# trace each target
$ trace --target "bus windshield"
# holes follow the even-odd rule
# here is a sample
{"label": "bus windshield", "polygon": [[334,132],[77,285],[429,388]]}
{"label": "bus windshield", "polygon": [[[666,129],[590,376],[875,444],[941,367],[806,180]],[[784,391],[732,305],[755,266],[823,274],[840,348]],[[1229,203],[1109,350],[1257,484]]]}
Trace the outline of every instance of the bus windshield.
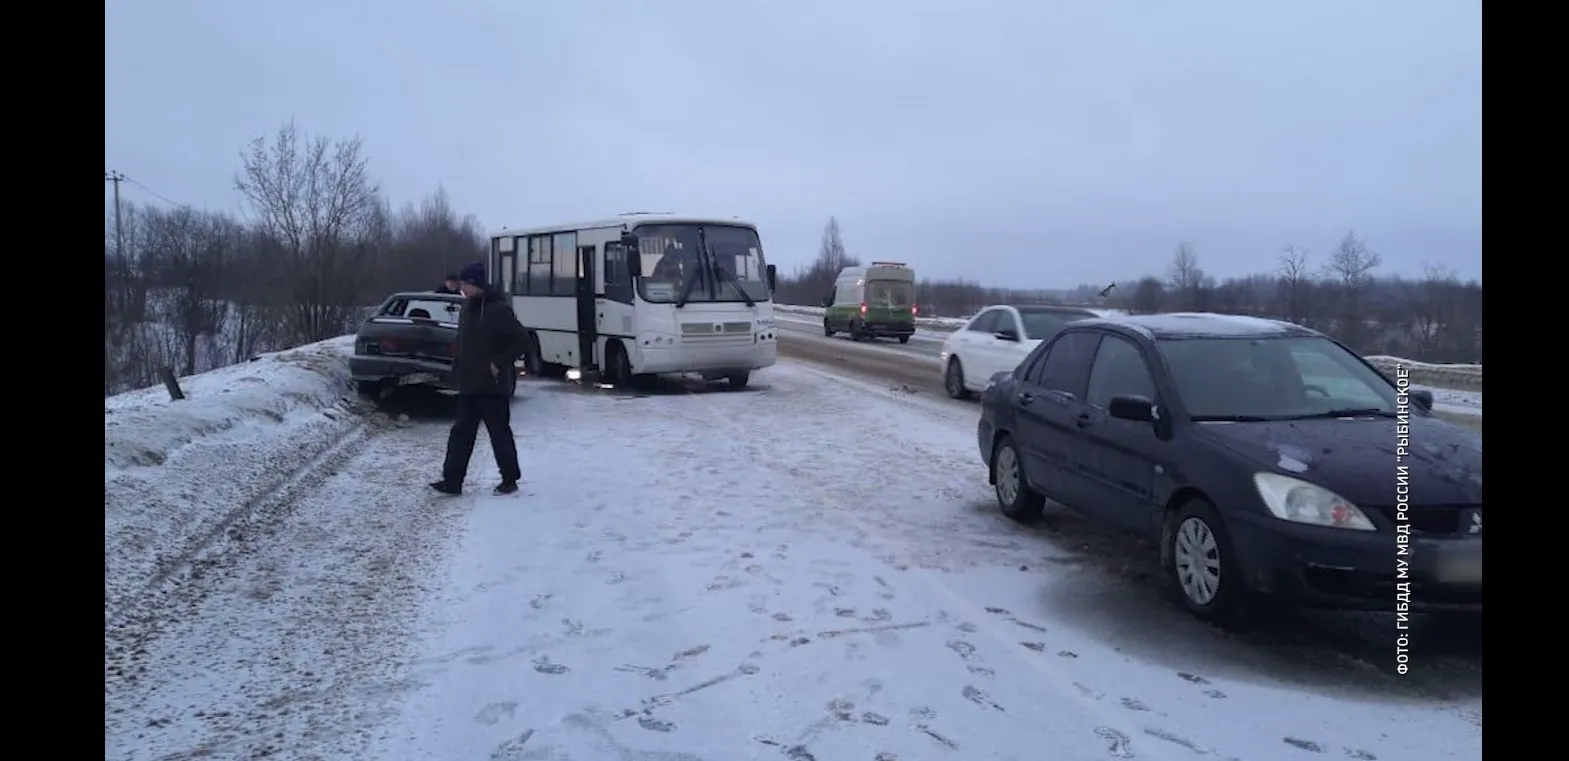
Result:
{"label": "bus windshield", "polygon": [[687,295],[687,302],[745,301],[738,289],[755,302],[769,299],[765,273],[766,265],[758,235],[753,229],[729,225],[709,224],[655,224],[636,227],[641,261],[639,292],[644,300],[656,303],[671,303],[680,300],[686,279],[696,279]]}

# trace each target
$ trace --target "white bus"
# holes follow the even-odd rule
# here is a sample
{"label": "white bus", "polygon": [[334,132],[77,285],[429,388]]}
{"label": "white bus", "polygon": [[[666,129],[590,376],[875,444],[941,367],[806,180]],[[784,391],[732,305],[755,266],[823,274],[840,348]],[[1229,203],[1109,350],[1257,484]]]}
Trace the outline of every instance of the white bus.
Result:
{"label": "white bus", "polygon": [[775,267],[766,263],[756,226],[744,221],[656,214],[628,214],[604,221],[513,229],[492,233],[490,270],[497,285],[509,293],[519,320],[530,334],[529,348],[524,358],[528,374],[579,376],[596,370],[605,381],[621,386],[638,374],[698,373],[708,380],[726,379],[733,388],[746,387],[752,371],[775,364],[777,352],[772,296],[776,280]]}

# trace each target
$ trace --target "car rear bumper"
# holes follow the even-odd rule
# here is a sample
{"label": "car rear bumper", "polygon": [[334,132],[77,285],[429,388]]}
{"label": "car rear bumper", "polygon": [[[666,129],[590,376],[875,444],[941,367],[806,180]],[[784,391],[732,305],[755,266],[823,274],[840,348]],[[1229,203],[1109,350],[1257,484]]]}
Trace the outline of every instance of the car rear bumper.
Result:
{"label": "car rear bumper", "polygon": [[437,361],[407,357],[390,357],[355,355],[349,361],[352,379],[357,382],[375,382],[390,381],[401,384],[406,380],[422,375],[432,376],[433,380],[419,379],[421,384],[449,390],[456,388],[452,375],[450,364]]}
{"label": "car rear bumper", "polygon": [[[1268,517],[1247,515],[1228,520],[1233,545],[1256,590],[1316,607],[1395,611],[1482,611],[1481,557],[1481,539],[1412,539],[1408,554],[1401,555],[1393,533],[1352,531],[1297,524]],[[1474,563],[1475,577],[1465,569]]]}
{"label": "car rear bumper", "polygon": [[868,321],[862,324],[861,329],[863,333],[876,336],[904,336],[913,335],[915,328],[913,323]]}

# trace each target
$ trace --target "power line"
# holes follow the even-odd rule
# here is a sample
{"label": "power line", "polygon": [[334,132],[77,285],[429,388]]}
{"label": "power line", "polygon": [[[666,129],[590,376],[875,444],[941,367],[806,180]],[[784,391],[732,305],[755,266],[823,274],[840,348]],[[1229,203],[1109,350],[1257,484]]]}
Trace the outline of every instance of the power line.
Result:
{"label": "power line", "polygon": [[174,201],[132,178],[121,174],[116,173],[121,180],[137,187],[157,199],[177,208],[184,209],[192,209],[189,205],[184,204]]}

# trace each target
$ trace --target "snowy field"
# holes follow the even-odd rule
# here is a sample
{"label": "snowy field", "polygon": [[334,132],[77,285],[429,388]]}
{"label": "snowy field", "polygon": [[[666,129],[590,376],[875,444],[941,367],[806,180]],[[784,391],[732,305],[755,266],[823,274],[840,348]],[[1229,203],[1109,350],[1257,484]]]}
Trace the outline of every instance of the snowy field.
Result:
{"label": "snowy field", "polygon": [[[130,499],[148,499],[164,517],[225,514],[244,491],[267,506],[235,518],[194,568],[146,593],[143,616],[106,631],[106,760],[307,759],[566,761],[1145,759],[1433,761],[1481,757],[1481,648],[1424,626],[1413,632],[1413,672],[1395,675],[1393,628],[1380,618],[1302,612],[1271,630],[1234,636],[1194,621],[1161,598],[1147,551],[1057,511],[1042,528],[1021,528],[998,515],[976,448],[974,406],[940,402],[784,362],[757,375],[750,391],[697,393],[677,385],[638,395],[526,381],[513,408],[525,478],[522,495],[491,497],[494,466],[482,434],[465,497],[435,498],[423,485],[437,474],[448,423],[437,410],[400,422],[340,428],[336,443],[296,441],[312,462],[254,475],[242,452],[275,453],[294,431],[328,431],[342,377],[322,359],[343,348],[316,344],[267,373],[247,364],[187,381],[193,413],[151,399],[105,401],[120,436],[164,457],[126,460],[105,488],[122,517],[105,527],[109,573],[137,553],[109,551],[134,533]],[[172,422],[201,417],[235,421],[186,439]],[[140,529],[146,542],[188,534],[169,527]],[[224,397],[244,401],[254,412],[217,413]],[[132,434],[132,421],[171,432]],[[263,388],[295,398],[265,404]]]}

